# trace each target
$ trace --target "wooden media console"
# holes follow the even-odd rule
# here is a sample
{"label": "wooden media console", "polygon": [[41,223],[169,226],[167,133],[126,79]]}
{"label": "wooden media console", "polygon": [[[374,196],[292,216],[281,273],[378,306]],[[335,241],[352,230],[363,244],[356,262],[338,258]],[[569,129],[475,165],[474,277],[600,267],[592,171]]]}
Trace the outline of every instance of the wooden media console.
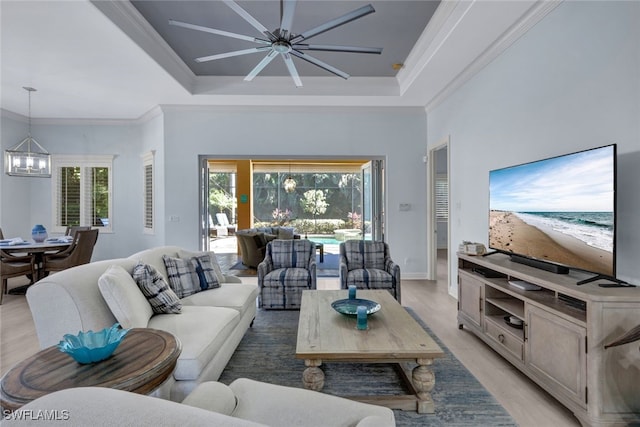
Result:
{"label": "wooden media console", "polygon": [[[587,273],[571,270],[569,274],[556,274],[513,262],[505,254],[495,254],[487,257],[458,254],[458,327],[468,329],[571,410],[582,424],[590,426],[629,425],[640,423],[640,354],[638,342],[605,349],[605,345],[609,344],[640,323],[640,287],[606,288],[598,286],[599,281],[581,286],[576,285],[577,281],[590,277]],[[540,290],[524,290],[508,282],[523,281],[539,286]]]}

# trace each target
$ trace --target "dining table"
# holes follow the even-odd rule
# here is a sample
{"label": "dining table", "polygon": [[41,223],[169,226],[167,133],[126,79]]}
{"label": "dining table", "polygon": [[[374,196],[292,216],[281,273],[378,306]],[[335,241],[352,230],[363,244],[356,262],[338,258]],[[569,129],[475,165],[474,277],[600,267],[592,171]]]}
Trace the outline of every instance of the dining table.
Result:
{"label": "dining table", "polygon": [[[58,252],[65,249],[72,244],[71,240],[62,238],[51,238],[41,242],[29,241],[17,242],[13,239],[0,241],[0,250],[17,256],[21,254],[26,254],[34,257],[34,263],[39,267],[37,271],[37,277],[32,278],[34,283],[44,277],[42,268],[45,254]],[[8,293],[15,294],[19,294],[23,293],[29,285],[11,289]]]}

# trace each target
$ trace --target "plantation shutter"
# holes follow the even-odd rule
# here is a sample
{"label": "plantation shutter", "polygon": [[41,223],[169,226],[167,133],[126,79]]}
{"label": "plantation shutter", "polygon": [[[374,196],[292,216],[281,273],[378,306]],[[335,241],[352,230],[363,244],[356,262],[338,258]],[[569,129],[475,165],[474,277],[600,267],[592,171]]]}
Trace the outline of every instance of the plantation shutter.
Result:
{"label": "plantation shutter", "polygon": [[56,224],[60,226],[71,226],[80,225],[81,188],[80,171],[80,167],[60,167],[58,170],[57,180],[58,198],[58,208],[56,212]]}
{"label": "plantation shutter", "polygon": [[109,207],[109,169],[105,167],[86,167],[84,170],[85,174],[84,179],[84,193],[85,199],[83,203],[85,219],[83,223],[100,227],[105,226],[110,216]]}
{"label": "plantation shutter", "polygon": [[448,180],[446,176],[437,176],[435,183],[435,199],[436,221],[447,221],[448,219],[449,208],[448,203],[448,196],[449,192],[448,187]]}
{"label": "plantation shutter", "polygon": [[144,167],[144,228],[153,229],[153,164],[146,164]]}

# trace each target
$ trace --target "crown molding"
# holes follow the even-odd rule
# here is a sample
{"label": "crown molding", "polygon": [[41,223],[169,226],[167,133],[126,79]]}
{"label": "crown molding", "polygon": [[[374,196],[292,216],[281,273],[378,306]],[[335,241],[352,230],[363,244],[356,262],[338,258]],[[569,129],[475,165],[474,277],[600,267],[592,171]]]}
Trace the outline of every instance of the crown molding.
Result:
{"label": "crown molding", "polygon": [[533,5],[525,14],[486,49],[472,62],[459,73],[456,77],[428,102],[424,109],[428,112],[431,111],[495,59],[546,16],[565,0],[540,0]]}
{"label": "crown molding", "polygon": [[186,90],[193,95],[196,76],[151,25],[129,1],[97,0],[90,0],[90,2],[129,37],[147,54],[155,61]]}

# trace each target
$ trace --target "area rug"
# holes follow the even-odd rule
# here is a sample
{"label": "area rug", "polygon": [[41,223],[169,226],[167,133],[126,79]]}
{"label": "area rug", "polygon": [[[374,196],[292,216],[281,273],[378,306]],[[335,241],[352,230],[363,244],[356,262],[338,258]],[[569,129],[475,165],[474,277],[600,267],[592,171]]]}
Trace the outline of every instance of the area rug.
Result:
{"label": "area rug", "polygon": [[325,253],[323,257],[323,262],[320,262],[320,258],[319,255],[316,255],[316,265],[317,277],[339,277],[339,261],[340,255],[338,254]]}
{"label": "area rug", "polygon": [[229,273],[238,277],[248,277],[257,276],[257,269],[250,267],[244,265],[240,259],[239,261],[232,265],[229,269],[234,271]]}
{"label": "area rug", "polygon": [[[496,400],[452,354],[421,320],[416,317],[412,310],[407,309],[436,341],[445,352],[445,358],[437,359],[433,365],[436,383],[432,393],[436,409],[434,414],[418,414],[412,411],[394,410],[397,426],[516,426],[515,422]],[[228,384],[237,378],[243,377],[275,384],[302,388],[302,373],[305,368],[303,361],[295,358],[298,316],[298,311],[271,311],[259,310],[252,328],[249,329],[220,377],[221,382]],[[391,365],[366,364],[330,363],[322,366],[325,373],[325,385],[322,392],[340,396],[370,394],[406,394],[396,370]]]}

